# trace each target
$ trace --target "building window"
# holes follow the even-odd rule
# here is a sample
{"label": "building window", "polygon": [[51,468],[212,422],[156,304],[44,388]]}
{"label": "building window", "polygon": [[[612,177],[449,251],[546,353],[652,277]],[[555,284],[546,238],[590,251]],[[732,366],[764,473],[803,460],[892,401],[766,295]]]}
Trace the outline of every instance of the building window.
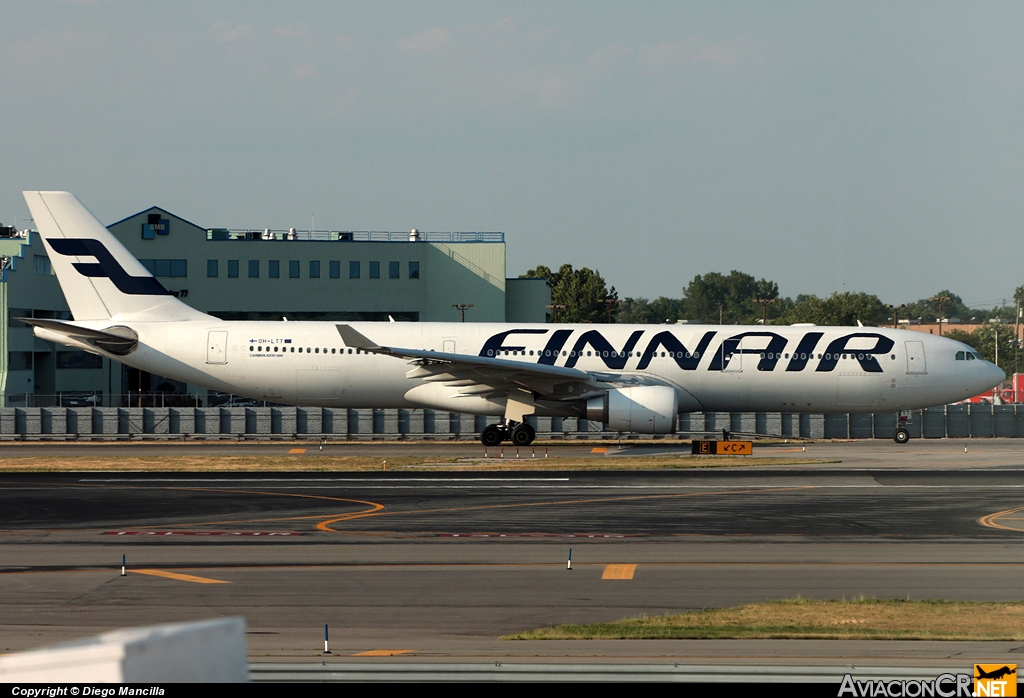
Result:
{"label": "building window", "polygon": [[397,261],[389,262],[389,279],[396,279],[400,278],[400,263]]}
{"label": "building window", "polygon": [[248,265],[248,278],[259,278],[260,273],[259,270],[259,260],[249,260]]}
{"label": "building window", "polygon": [[32,352],[15,352],[17,351],[8,353],[8,370],[32,370],[33,366],[32,362],[33,356]]}
{"label": "building window", "polygon": [[369,278],[374,279],[380,279],[380,261],[369,261]]}
{"label": "building window", "polygon": [[8,327],[27,329],[31,332],[31,328],[17,320],[17,318],[32,318],[32,310],[28,309],[12,308],[8,308]]}
{"label": "building window", "polygon": [[228,278],[238,278],[239,274],[239,264],[238,260],[228,260]]}
{"label": "building window", "polygon": [[180,259],[176,260],[168,259],[140,259],[139,261],[154,277],[187,277],[187,260]]}
{"label": "building window", "polygon": [[289,263],[289,278],[299,278],[300,274],[300,262],[297,260],[290,260]]}
{"label": "building window", "polygon": [[408,264],[408,268],[409,272],[408,277],[410,279],[420,279],[420,263],[417,261],[410,261]]}
{"label": "building window", "polygon": [[280,265],[279,260],[270,260],[268,263],[268,274],[269,278],[279,278],[280,274]]}
{"label": "building window", "polygon": [[329,277],[333,279],[340,278],[340,261],[329,261]]}
{"label": "building window", "polygon": [[360,279],[360,261],[350,261],[349,266],[349,279]]}
{"label": "building window", "polygon": [[34,274],[47,275],[51,274],[51,264],[49,258],[44,255],[34,255]]}
{"label": "building window", "polygon": [[320,278],[320,260],[314,260],[309,262],[309,278]]}
{"label": "building window", "polygon": [[208,260],[207,265],[207,276],[213,278],[218,277],[219,273],[219,265],[218,260],[214,259],[212,260]]}
{"label": "building window", "polygon": [[82,351],[58,351],[56,354],[56,368],[61,369],[99,369],[103,367],[102,357],[97,355]]}

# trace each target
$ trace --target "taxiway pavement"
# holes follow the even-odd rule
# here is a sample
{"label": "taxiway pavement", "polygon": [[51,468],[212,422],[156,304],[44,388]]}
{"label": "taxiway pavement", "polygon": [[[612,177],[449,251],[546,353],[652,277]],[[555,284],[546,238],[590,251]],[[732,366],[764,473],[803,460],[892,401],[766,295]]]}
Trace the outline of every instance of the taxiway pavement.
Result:
{"label": "taxiway pavement", "polygon": [[[551,623],[590,622],[792,597],[1016,600],[1024,596],[1024,450],[1013,441],[961,442],[867,442],[775,447],[781,458],[835,459],[836,463],[679,470],[588,472],[529,469],[528,463],[500,472],[328,473],[10,473],[0,475],[0,652],[18,651],[120,627],[234,615],[247,617],[252,661],[321,661],[323,624],[331,624],[332,661],[366,661],[367,656],[416,661],[625,661],[845,663],[949,663],[950,657],[1014,662],[1024,643],[913,643],[750,641],[511,642],[499,636]],[[457,444],[364,444],[381,457],[399,447],[418,454],[481,447]],[[35,444],[5,449],[0,457],[50,448],[55,460],[72,444]],[[149,444],[112,452],[136,455]],[[128,575],[121,577],[121,554],[127,557]]]}

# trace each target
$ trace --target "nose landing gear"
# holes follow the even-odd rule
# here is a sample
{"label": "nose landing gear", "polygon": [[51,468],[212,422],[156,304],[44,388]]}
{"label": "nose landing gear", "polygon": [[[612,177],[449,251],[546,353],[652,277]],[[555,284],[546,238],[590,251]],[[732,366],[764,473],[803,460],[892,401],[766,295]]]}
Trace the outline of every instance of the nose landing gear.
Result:
{"label": "nose landing gear", "polygon": [[503,441],[510,440],[514,446],[528,446],[534,441],[536,433],[533,427],[527,423],[518,423],[510,421],[500,425],[489,425],[482,430],[480,437],[481,443],[487,447],[499,445]]}

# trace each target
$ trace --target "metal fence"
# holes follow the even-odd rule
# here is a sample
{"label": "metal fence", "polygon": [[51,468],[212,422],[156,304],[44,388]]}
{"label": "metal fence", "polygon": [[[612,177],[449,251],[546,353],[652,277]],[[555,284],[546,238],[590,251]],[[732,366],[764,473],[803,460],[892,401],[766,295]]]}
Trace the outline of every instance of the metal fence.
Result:
{"label": "metal fence", "polygon": [[[364,409],[279,407],[61,407],[0,407],[0,439],[45,438],[172,438],[207,439],[242,438],[289,439],[417,439],[474,440],[487,424],[498,422],[497,418],[429,410]],[[679,417],[678,436],[721,434],[723,430],[739,435],[759,435],[767,437],[849,439],[892,438],[896,415],[892,413],[865,414],[719,413],[687,413]],[[912,438],[1024,438],[1024,405],[950,405],[914,411],[907,426]],[[572,439],[616,437],[601,424],[578,418],[528,417],[540,438]],[[673,438],[669,436],[623,435],[627,438]]]}

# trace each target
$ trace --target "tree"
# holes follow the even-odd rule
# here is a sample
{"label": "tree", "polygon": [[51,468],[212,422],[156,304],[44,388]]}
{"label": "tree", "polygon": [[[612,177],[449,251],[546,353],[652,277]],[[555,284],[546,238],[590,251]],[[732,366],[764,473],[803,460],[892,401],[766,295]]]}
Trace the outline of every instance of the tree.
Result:
{"label": "tree", "polygon": [[801,295],[788,311],[784,319],[786,324],[801,323],[810,323],[826,326],[855,326],[859,320],[864,325],[877,326],[886,322],[888,315],[888,309],[876,296],[865,293],[847,292],[841,293],[835,292],[825,299],[812,295]]}
{"label": "tree", "polygon": [[957,318],[963,321],[975,320],[986,315],[985,311],[975,311],[966,306],[960,297],[947,289],[945,289],[928,298],[922,299],[908,304],[905,310],[900,314],[907,318],[919,319],[924,323],[929,324],[937,322],[940,302],[931,298],[949,298],[942,302],[942,314],[946,319]]}
{"label": "tree", "polygon": [[552,305],[565,307],[557,308],[557,313],[553,313],[559,322],[576,323],[605,323],[612,321],[618,297],[614,287],[608,288],[605,281],[599,272],[585,267],[575,270],[568,264],[563,264],[556,273],[542,264],[519,278],[545,278],[552,286]]}
{"label": "tree", "polygon": [[664,297],[660,297],[651,302],[644,298],[627,298],[619,303],[616,322],[624,324],[652,324],[673,323],[682,318],[681,301]]}
{"label": "tree", "polygon": [[684,289],[681,303],[683,314],[687,319],[701,323],[752,324],[760,321],[765,310],[757,300],[769,301],[767,313],[769,319],[779,317],[784,311],[786,302],[780,302],[778,286],[775,282],[764,279],[757,280],[750,275],[732,269],[728,276],[715,272],[696,276]]}

